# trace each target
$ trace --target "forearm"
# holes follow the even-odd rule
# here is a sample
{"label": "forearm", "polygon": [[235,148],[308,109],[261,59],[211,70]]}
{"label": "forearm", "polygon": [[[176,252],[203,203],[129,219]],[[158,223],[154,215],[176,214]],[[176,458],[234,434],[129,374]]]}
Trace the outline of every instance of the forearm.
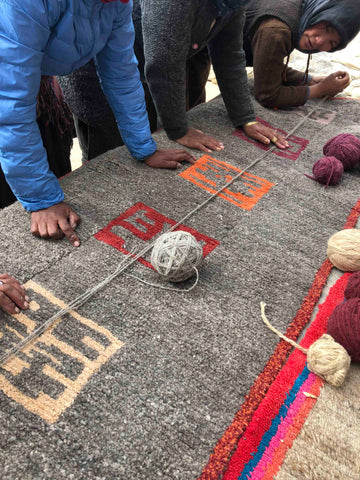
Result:
{"label": "forearm", "polygon": [[161,123],[170,139],[175,140],[183,137],[188,132],[188,125],[186,113],[186,65],[191,37],[191,32],[197,7],[195,2],[187,0],[181,2],[144,0],[140,3],[142,7],[142,25],[145,61],[145,76]]}
{"label": "forearm", "polygon": [[232,19],[214,39],[210,43],[209,47],[214,70],[229,116],[236,127],[243,125],[255,119],[255,115],[247,79],[246,68],[245,54],[242,48],[242,43],[243,15],[241,11],[233,15]]}
{"label": "forearm", "polygon": [[124,5],[124,14],[114,25],[111,35],[105,47],[96,57],[96,64],[103,90],[116,118],[124,142],[132,155],[139,160],[146,159],[156,151],[156,145],[151,136],[145,102],[145,97],[133,49],[134,39],[134,30],[131,17],[131,8]]}
{"label": "forearm", "polygon": [[2,123],[0,130],[0,143],[2,146],[2,153],[0,159],[2,168],[5,174],[6,179],[14,194],[26,210],[31,211],[36,211],[42,209],[47,208],[60,202],[64,199],[64,195],[54,174],[50,171],[45,149],[42,144],[41,136],[35,120],[30,125],[19,124],[15,125]]}
{"label": "forearm", "polygon": [[[283,108],[302,105],[305,103],[308,97],[308,86],[304,85],[284,85],[284,59],[290,54],[292,46],[291,41],[291,32],[285,24],[276,25],[273,27],[269,26],[264,22],[259,28],[255,34],[252,41],[252,48],[254,59],[254,94],[256,99],[264,106],[272,108],[274,107]],[[288,81],[297,77],[298,72],[293,75],[290,69]]]}

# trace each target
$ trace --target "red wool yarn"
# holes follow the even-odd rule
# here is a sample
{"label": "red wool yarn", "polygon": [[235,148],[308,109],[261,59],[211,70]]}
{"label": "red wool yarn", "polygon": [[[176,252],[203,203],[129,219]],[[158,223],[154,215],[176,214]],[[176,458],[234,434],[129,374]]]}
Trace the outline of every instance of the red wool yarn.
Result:
{"label": "red wool yarn", "polygon": [[334,340],[343,346],[353,361],[360,362],[360,298],[352,298],[336,306],[328,320],[327,333],[332,336]]}
{"label": "red wool yarn", "polygon": [[345,170],[349,170],[355,168],[360,162],[360,139],[355,136],[351,134],[341,134],[332,138],[324,145],[323,150],[324,155],[329,156],[333,156],[342,162]]}
{"label": "red wool yarn", "polygon": [[320,183],[325,185],[325,188],[330,185],[336,185],[340,182],[344,169],[342,162],[333,156],[325,156],[327,157],[322,157],[314,163],[312,170],[314,176],[312,177],[306,174],[305,175],[309,178],[317,181]]}
{"label": "red wool yarn", "polygon": [[351,298],[360,298],[360,271],[357,271],[351,275],[347,283],[344,293],[344,295],[347,300]]}

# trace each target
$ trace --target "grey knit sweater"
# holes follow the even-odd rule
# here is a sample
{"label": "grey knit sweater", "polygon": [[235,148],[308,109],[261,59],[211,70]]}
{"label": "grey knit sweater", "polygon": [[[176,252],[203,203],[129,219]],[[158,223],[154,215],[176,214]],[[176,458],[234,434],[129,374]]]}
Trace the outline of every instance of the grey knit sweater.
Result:
{"label": "grey knit sweater", "polygon": [[229,115],[235,126],[241,126],[255,118],[246,75],[244,53],[242,47],[242,36],[244,21],[244,8],[220,18],[211,0],[134,0],[134,21],[136,33],[136,41],[135,50],[140,62],[140,70],[143,69],[161,122],[170,139],[178,139],[185,135],[188,129],[186,114],[186,60],[202,49],[208,47],[216,77]]}
{"label": "grey knit sweater", "polygon": [[[179,139],[187,133],[188,127],[186,112],[186,61],[202,49],[208,47],[216,76],[228,113],[235,126],[240,126],[255,119],[253,107],[249,91],[245,66],[245,57],[242,47],[242,36],[244,20],[244,12],[243,8],[219,18],[216,8],[209,0],[134,0],[135,51],[143,81],[147,81],[161,123],[171,140]],[[61,85],[68,103],[74,114],[93,127],[99,126],[111,117],[111,111],[101,90],[93,62],[69,75],[60,79]]]}

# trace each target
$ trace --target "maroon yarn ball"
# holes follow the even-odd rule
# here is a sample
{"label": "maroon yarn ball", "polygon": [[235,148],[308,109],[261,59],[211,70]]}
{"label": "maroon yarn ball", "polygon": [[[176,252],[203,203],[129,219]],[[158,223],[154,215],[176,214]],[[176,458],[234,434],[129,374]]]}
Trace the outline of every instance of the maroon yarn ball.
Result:
{"label": "maroon yarn ball", "polygon": [[353,361],[360,362],[360,298],[352,298],[336,306],[328,320],[327,333],[331,335],[334,339],[334,340],[342,345],[350,356]]}
{"label": "maroon yarn ball", "polygon": [[350,276],[345,289],[344,294],[344,295],[347,300],[351,298],[360,298],[360,271],[357,271]]}
{"label": "maroon yarn ball", "polygon": [[312,170],[314,177],[307,175],[310,178],[316,180],[327,187],[329,185],[335,185],[339,183],[341,179],[344,169],[343,164],[336,158],[332,156],[327,157],[322,157],[314,163]]}
{"label": "maroon yarn ball", "polygon": [[323,150],[324,155],[329,156],[333,156],[342,162],[345,170],[349,170],[355,168],[360,162],[360,139],[355,136],[351,134],[341,134],[332,138],[324,145]]}

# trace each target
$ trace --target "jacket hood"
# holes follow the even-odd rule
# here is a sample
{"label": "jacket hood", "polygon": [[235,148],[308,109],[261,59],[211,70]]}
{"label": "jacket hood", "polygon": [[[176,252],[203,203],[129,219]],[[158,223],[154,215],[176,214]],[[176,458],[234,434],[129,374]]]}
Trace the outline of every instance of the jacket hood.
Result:
{"label": "jacket hood", "polygon": [[[338,32],[341,38],[341,43],[331,52],[343,49],[356,35],[360,29],[360,0],[302,0],[302,8],[299,26],[297,44],[306,29],[320,22],[325,21],[331,24]],[[314,51],[304,53],[316,53],[317,50]]]}
{"label": "jacket hood", "polygon": [[210,1],[216,8],[220,14],[221,15],[225,15],[245,6],[250,0],[210,0]]}

